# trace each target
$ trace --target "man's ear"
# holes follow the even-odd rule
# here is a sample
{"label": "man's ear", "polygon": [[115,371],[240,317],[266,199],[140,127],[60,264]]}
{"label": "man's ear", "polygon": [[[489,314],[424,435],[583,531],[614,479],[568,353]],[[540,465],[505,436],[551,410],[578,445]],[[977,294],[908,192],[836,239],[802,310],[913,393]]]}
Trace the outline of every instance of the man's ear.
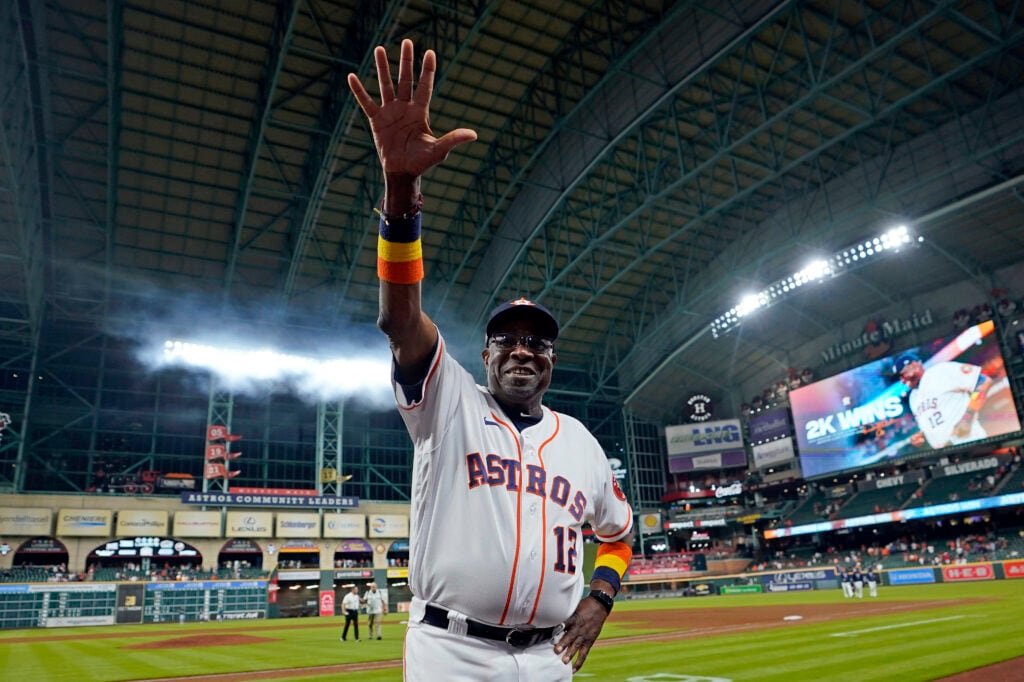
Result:
{"label": "man's ear", "polygon": [[489,349],[485,347],[482,351],[481,354],[485,367],[487,366],[489,359]]}

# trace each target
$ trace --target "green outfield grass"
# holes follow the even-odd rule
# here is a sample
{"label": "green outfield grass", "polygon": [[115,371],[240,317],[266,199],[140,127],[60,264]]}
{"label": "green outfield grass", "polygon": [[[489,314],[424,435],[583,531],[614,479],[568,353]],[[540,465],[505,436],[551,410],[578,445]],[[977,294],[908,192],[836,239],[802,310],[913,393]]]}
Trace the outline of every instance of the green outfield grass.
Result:
{"label": "green outfield grass", "polygon": [[[613,682],[640,681],[645,677],[662,682],[689,676],[748,682],[836,681],[926,681],[1024,655],[1024,580],[884,588],[874,603],[968,599],[974,602],[953,606],[820,623],[786,622],[785,627],[733,634],[668,641],[636,641],[635,636],[668,631],[640,627],[628,614],[643,610],[677,610],[685,613],[692,628],[699,628],[704,609],[786,605],[798,616],[804,604],[828,604],[839,613],[849,606],[838,591],[653,600],[619,603],[598,644],[577,679]],[[388,616],[382,641],[339,642],[341,619],[288,619],[271,621],[0,631],[0,667],[10,679],[80,682],[100,682],[277,669],[400,659],[404,629],[400,613]],[[186,648],[145,649],[132,646],[183,637],[215,637],[222,632],[272,640],[225,646],[190,646]],[[345,682],[400,682],[400,666],[380,670],[344,673]],[[320,681],[340,679],[337,671],[320,675],[295,675],[277,680]]]}

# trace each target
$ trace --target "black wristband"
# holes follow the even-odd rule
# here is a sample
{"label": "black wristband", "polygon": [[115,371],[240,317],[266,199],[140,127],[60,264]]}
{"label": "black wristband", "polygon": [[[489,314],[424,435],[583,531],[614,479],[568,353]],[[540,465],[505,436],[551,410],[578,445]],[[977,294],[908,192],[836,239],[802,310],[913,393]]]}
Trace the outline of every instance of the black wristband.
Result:
{"label": "black wristband", "polygon": [[600,603],[605,610],[609,613],[611,612],[614,605],[614,598],[610,596],[606,593],[599,590],[593,589],[589,592],[588,597],[593,598]]}

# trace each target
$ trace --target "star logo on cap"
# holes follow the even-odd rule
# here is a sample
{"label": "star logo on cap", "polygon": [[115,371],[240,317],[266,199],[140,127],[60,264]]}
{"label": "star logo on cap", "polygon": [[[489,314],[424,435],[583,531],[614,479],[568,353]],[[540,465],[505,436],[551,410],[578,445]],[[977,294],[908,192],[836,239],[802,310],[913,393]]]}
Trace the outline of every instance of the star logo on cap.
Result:
{"label": "star logo on cap", "polygon": [[535,303],[523,297],[519,297],[521,298],[508,302],[512,305],[525,305],[534,306]]}

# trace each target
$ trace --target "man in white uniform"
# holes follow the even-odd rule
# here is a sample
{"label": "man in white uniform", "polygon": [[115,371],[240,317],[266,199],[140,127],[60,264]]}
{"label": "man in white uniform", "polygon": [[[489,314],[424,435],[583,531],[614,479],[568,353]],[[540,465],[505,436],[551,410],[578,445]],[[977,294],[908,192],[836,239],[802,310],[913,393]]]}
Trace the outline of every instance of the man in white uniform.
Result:
{"label": "man in white uniform", "polygon": [[363,596],[362,600],[366,607],[366,611],[368,618],[367,626],[369,639],[382,640],[382,622],[383,616],[387,611],[387,604],[383,594],[374,581],[367,585],[367,589]]}
{"label": "man in white uniform", "polygon": [[[541,405],[556,359],[557,321],[545,307],[522,298],[499,305],[489,318],[482,356],[488,387],[481,387],[447,351],[444,339],[421,307],[422,256],[420,175],[445,159],[453,147],[476,139],[473,131],[461,128],[435,139],[427,121],[436,61],[433,51],[425,52],[420,78],[413,93],[413,45],[407,40],[402,43],[396,92],[384,48],[374,50],[382,103],[373,100],[353,73],[348,83],[370,123],[386,181],[377,252],[380,287],[379,327],[389,336],[396,401],[414,443],[410,529],[409,583],[413,595],[405,644],[404,679],[408,682],[471,682],[568,681],[582,665],[606,620],[631,556],[633,515],[599,444],[580,422]],[[601,541],[589,595],[583,597],[583,523],[589,523]]]}
{"label": "man in white uniform", "polygon": [[977,365],[947,361],[937,363],[926,368],[916,355],[908,353],[897,357],[894,362],[894,372],[902,383],[910,388],[909,405],[921,433],[931,448],[935,449],[986,438],[987,434],[977,419],[977,414],[984,402],[993,380],[985,376]]}
{"label": "man in white uniform", "polygon": [[357,586],[352,586],[348,594],[346,594],[342,601],[342,608],[344,612],[345,618],[343,633],[339,640],[346,641],[350,626],[354,626],[354,635],[356,643],[361,641],[359,635],[359,624],[358,619],[361,602]]}

